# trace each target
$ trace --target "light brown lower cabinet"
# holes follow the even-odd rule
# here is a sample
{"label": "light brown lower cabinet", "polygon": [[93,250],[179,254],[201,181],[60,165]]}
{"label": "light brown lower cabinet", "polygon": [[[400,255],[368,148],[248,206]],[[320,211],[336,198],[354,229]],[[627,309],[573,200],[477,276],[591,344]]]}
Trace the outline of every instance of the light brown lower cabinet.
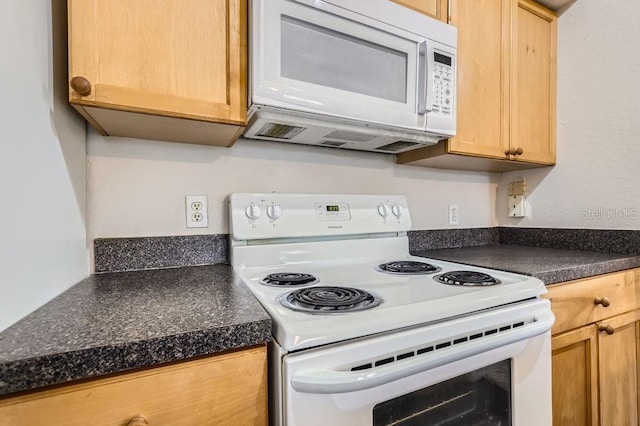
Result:
{"label": "light brown lower cabinet", "polygon": [[553,336],[552,341],[552,373],[553,425],[598,425],[598,396],[597,377],[598,371],[597,358],[597,332],[595,326],[591,325]]}
{"label": "light brown lower cabinet", "polygon": [[600,408],[600,424],[604,426],[633,425],[638,425],[638,346],[640,310],[636,310],[631,312],[608,319],[597,324],[599,330],[598,339],[598,353]]}
{"label": "light brown lower cabinet", "polygon": [[582,425],[622,426],[639,424],[640,401],[638,388],[640,369],[640,300],[637,296],[639,283],[637,279],[640,269],[636,269],[550,286],[548,293],[556,319],[552,332],[552,372],[553,424],[557,426]]}
{"label": "light brown lower cabinet", "polygon": [[267,403],[266,346],[262,346],[115,376],[4,399],[0,399],[0,426],[71,426],[104,425],[117,426],[244,425],[266,426],[268,422]]}

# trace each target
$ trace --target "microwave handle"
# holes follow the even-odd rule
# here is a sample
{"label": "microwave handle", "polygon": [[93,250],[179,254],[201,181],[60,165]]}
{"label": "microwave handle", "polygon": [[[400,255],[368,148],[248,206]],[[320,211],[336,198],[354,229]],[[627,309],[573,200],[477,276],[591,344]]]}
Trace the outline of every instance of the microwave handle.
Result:
{"label": "microwave handle", "polygon": [[425,41],[421,41],[418,46],[418,105],[417,112],[419,115],[423,115],[432,110],[435,98],[435,93],[433,89],[434,73],[434,54],[433,47]]}

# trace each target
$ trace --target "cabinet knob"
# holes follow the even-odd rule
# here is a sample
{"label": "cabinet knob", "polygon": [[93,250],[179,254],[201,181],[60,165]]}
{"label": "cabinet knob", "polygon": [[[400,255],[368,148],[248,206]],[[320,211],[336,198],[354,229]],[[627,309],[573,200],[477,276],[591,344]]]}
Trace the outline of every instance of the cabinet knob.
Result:
{"label": "cabinet knob", "polygon": [[594,299],[594,304],[597,305],[601,305],[606,308],[610,306],[610,300],[606,297],[598,297]]}
{"label": "cabinet knob", "polygon": [[86,78],[79,76],[74,76],[70,81],[70,85],[73,90],[82,96],[87,96],[91,93],[92,89],[91,84]]}
{"label": "cabinet knob", "polygon": [[149,425],[148,421],[146,417],[141,415],[136,415],[128,422],[127,426],[147,426]]}
{"label": "cabinet knob", "polygon": [[613,326],[609,325],[600,324],[598,327],[598,330],[602,332],[603,331],[610,335],[614,334],[615,330]]}
{"label": "cabinet knob", "polygon": [[520,147],[516,148],[510,148],[506,150],[505,149],[505,154],[509,156],[521,155],[524,152],[522,148]]}

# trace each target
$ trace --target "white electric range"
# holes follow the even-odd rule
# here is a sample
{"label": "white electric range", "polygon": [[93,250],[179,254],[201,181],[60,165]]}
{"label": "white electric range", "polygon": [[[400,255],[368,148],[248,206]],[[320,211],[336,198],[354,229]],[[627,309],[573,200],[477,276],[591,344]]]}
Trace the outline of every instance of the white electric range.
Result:
{"label": "white electric range", "polygon": [[340,425],[481,424],[547,425],[551,423],[550,374],[550,329],[554,319],[548,301],[538,297],[546,291],[542,282],[532,277],[413,256],[409,255],[407,232],[411,227],[410,213],[404,196],[317,194],[233,194],[230,198],[231,264],[273,319],[273,342],[270,347],[270,402],[272,425]]}

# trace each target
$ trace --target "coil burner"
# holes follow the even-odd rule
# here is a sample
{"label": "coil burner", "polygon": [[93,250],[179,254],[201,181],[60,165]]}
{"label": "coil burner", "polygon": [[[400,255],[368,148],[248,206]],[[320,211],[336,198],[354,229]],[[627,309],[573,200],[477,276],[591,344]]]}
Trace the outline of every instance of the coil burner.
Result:
{"label": "coil burner", "polygon": [[280,299],[282,305],[291,309],[302,312],[327,314],[353,312],[360,311],[373,308],[381,303],[382,299],[368,292],[359,289],[346,287],[313,287],[296,290],[286,294]]}
{"label": "coil burner", "polygon": [[395,261],[382,264],[377,267],[379,271],[393,274],[410,275],[419,275],[435,273],[442,270],[438,267],[425,262],[413,261]]}
{"label": "coil burner", "polygon": [[281,273],[276,273],[268,275],[259,281],[260,284],[277,287],[312,285],[320,281],[314,275],[303,273],[297,273],[283,272]]}
{"label": "coil burner", "polygon": [[434,279],[439,282],[450,285],[463,286],[490,286],[500,284],[501,281],[485,273],[473,271],[451,271],[435,276]]}

